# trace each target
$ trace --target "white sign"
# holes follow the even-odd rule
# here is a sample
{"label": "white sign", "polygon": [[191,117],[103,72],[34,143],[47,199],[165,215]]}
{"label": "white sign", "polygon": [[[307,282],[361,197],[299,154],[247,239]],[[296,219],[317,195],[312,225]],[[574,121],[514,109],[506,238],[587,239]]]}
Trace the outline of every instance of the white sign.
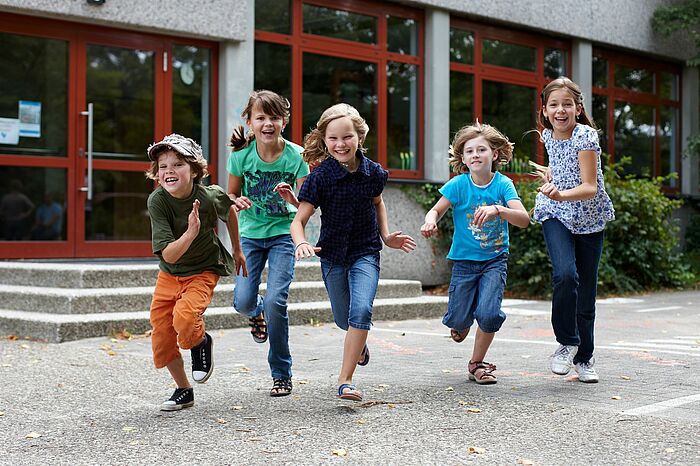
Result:
{"label": "white sign", "polygon": [[6,144],[17,145],[19,142],[19,131],[20,123],[18,119],[4,118],[0,118],[0,144]]}
{"label": "white sign", "polygon": [[41,102],[25,101],[19,101],[19,113],[18,113],[20,125],[19,132],[19,136],[23,137],[40,138],[41,136]]}

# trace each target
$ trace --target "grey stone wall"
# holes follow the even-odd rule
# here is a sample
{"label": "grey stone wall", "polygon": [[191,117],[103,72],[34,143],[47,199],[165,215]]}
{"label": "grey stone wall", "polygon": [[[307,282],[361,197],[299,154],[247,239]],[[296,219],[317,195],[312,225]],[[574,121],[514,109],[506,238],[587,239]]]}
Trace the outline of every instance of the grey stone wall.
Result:
{"label": "grey stone wall", "polygon": [[247,29],[247,0],[105,0],[104,5],[89,5],[86,0],[0,0],[0,11],[10,12],[96,24],[103,24],[120,28],[210,39],[243,41],[252,38],[252,31]]}
{"label": "grey stone wall", "polygon": [[526,1],[500,0],[424,0],[422,1],[404,1],[396,2],[423,8],[430,6],[447,10],[475,20],[505,23],[533,29],[537,31],[592,41],[594,43],[626,48],[638,51],[684,60],[694,54],[694,45],[687,35],[678,35],[667,40],[654,33],[650,24],[650,19],[658,6],[675,2],[667,0],[559,0],[555,2],[550,0],[530,0]]}

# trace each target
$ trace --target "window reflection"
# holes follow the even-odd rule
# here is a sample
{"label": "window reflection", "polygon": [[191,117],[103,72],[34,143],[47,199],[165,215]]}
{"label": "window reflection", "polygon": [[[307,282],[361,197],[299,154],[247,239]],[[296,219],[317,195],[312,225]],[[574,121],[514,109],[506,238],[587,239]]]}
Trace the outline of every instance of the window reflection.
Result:
{"label": "window reflection", "polygon": [[632,164],[625,167],[628,172],[638,175],[648,177],[654,175],[654,138],[655,134],[654,121],[654,107],[624,102],[617,102],[614,110],[615,126],[615,152],[617,161],[624,156],[632,157]]}
{"label": "window reflection", "polygon": [[377,66],[373,63],[306,53],[303,57],[303,128],[307,131],[315,126],[322,112],[327,108],[337,103],[344,102],[354,106],[366,121],[369,126],[370,130],[364,145],[369,151],[367,155],[375,161],[377,157],[377,93],[376,89],[377,73]]}
{"label": "window reflection", "polygon": [[388,167],[403,170],[417,170],[418,122],[417,69],[415,65],[393,62],[387,63],[388,124],[387,159]]}
{"label": "window reflection", "polygon": [[535,71],[536,67],[536,49],[526,46],[508,43],[497,40],[491,40],[485,39],[482,43],[482,59],[485,64],[495,65],[529,71]]}
{"label": "window reflection", "polygon": [[[674,108],[666,107],[662,107],[660,117],[660,132],[659,136],[661,140],[660,175],[664,176],[669,174],[678,172],[677,160],[678,156],[677,152],[678,142],[677,128],[678,110]],[[678,179],[674,178],[666,181],[666,186],[674,187],[678,187]]]}
{"label": "window reflection", "polygon": [[377,17],[364,15],[345,11],[305,4],[303,6],[303,29],[305,33],[319,35],[336,38],[371,44],[376,43],[377,33]]}
{"label": "window reflection", "polygon": [[290,0],[255,0],[255,28],[260,30],[284,34],[289,34],[291,21],[290,9]]}
{"label": "window reflection", "polygon": [[566,52],[560,49],[552,48],[545,48],[544,55],[544,73],[546,77],[554,79],[559,77],[568,75],[567,68],[567,56]]}
{"label": "window reflection", "polygon": [[415,20],[396,17],[392,16],[387,16],[388,42],[388,50],[392,52],[411,55],[416,55],[418,52],[418,28]]}
{"label": "window reflection", "polygon": [[629,90],[641,92],[654,93],[654,74],[653,72],[643,68],[634,68],[616,64],[615,67],[615,85]]}
{"label": "window reflection", "polygon": [[474,80],[472,75],[453,71],[450,74],[450,143],[458,130],[463,126],[473,122],[474,108],[474,88],[473,84]]}
{"label": "window reflection", "polygon": [[592,116],[596,125],[601,132],[599,135],[599,140],[602,151],[607,153],[608,149],[607,144],[608,116],[607,96],[594,94],[591,112],[591,116]]}
{"label": "window reflection", "polygon": [[472,32],[451,28],[450,31],[450,61],[467,64],[472,64],[474,59],[474,33]]}
{"label": "window reflection", "polygon": [[210,81],[210,49],[186,45],[175,45],[173,49],[172,131],[177,133],[192,138],[201,144],[206,159],[210,160],[210,104],[211,96]]}
{"label": "window reflection", "polygon": [[0,241],[57,241],[66,239],[66,200],[67,186],[65,169],[0,166],[0,177],[7,182],[0,185]]}
{"label": "window reflection", "polygon": [[593,56],[593,60],[592,64],[593,70],[593,86],[602,88],[607,87],[608,67],[608,61],[604,58],[596,56]]}
{"label": "window reflection", "polygon": [[0,33],[0,101],[0,117],[14,120],[19,119],[19,100],[41,104],[39,134],[32,133],[31,137],[19,135],[16,143],[0,144],[0,154],[30,155],[37,156],[66,156],[67,138],[68,45],[65,41]]}
{"label": "window reflection", "polygon": [[[291,101],[291,49],[289,46],[265,42],[255,42],[255,69],[254,88],[271,90],[283,96]],[[285,128],[283,135],[285,138],[290,139],[293,133],[292,122],[290,121]],[[242,106],[237,113],[243,110]]]}

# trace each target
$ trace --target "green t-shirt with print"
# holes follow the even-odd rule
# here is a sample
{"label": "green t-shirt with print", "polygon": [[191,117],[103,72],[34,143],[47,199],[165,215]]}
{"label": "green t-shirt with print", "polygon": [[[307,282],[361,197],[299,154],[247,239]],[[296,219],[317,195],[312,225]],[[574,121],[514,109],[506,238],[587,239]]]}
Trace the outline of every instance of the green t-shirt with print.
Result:
{"label": "green t-shirt with print", "polygon": [[[152,252],[160,257],[160,269],[174,276],[190,276],[206,271],[211,271],[221,276],[230,275],[234,267],[232,257],[216,234],[217,219],[227,223],[230,208],[233,203],[221,186],[214,185],[206,186],[196,183],[191,195],[185,199],[177,199],[170,195],[163,187],[159,187],[150,194],[147,202],[152,231]],[[181,237],[187,229],[189,216],[195,199],[200,201],[199,211],[200,225],[199,233],[188,249],[176,263],[170,264],[163,260],[161,253],[166,246]]]}
{"label": "green t-shirt with print", "polygon": [[232,175],[242,178],[241,189],[241,195],[249,198],[253,207],[239,212],[239,230],[242,237],[253,239],[263,239],[289,233],[291,223],[297,210],[294,206],[286,202],[278,193],[273,191],[274,187],[281,182],[289,183],[296,190],[296,180],[305,177],[309,172],[308,166],[301,157],[301,147],[285,139],[285,148],[279,158],[274,163],[266,163],[259,157],[254,140],[249,146],[238,151],[232,152],[228,160],[228,172]]}

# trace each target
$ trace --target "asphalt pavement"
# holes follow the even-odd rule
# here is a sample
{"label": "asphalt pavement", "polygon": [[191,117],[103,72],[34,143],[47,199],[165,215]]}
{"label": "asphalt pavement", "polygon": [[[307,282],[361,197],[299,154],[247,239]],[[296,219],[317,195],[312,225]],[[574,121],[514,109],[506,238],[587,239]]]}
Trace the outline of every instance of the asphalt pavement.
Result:
{"label": "asphalt pavement", "polygon": [[[486,359],[497,365],[498,384],[484,387],[467,380],[466,367],[473,342],[472,335],[462,344],[453,343],[439,319],[377,322],[368,339],[372,361],[356,371],[355,381],[366,397],[360,403],[335,399],[344,333],[330,324],[291,327],[290,339],[294,365],[294,391],[290,397],[269,398],[271,380],[266,360],[267,346],[254,343],[247,329],[213,331],[215,372],[207,384],[195,386],[195,407],[178,412],[159,412],[159,404],[174,391],[167,371],[153,369],[149,336],[137,335],[131,339],[99,338],[56,344],[2,338],[0,346],[0,464],[354,464],[613,464],[700,464],[700,292],[678,292],[601,300],[598,305],[596,364],[602,380],[597,384],[579,383],[574,372],[562,378],[549,372],[549,356],[556,347],[549,321],[549,302],[505,300],[507,318]],[[183,352],[188,365],[190,352]]]}

